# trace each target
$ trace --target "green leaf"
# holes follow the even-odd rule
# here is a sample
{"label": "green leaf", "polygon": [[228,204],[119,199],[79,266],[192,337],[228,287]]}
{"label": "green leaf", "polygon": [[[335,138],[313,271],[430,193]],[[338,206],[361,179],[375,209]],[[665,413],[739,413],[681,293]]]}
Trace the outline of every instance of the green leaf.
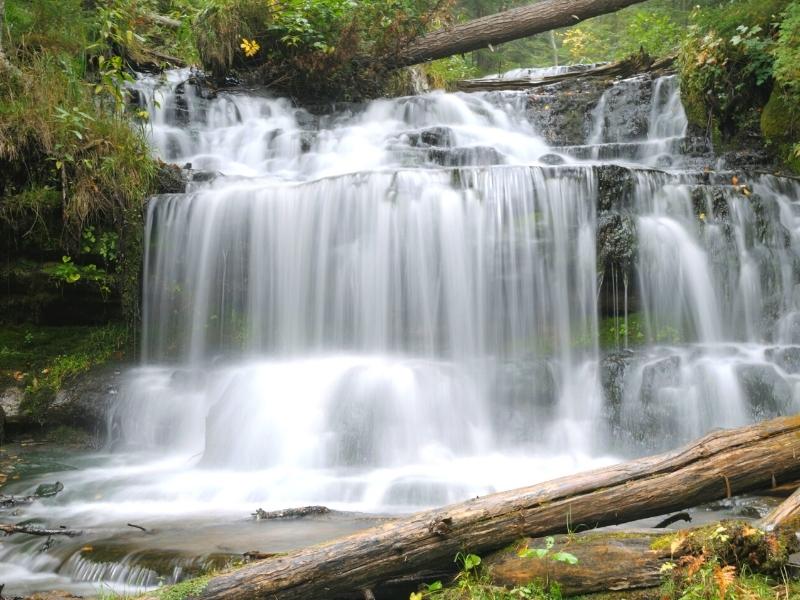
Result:
{"label": "green leaf", "polygon": [[443,585],[441,581],[435,581],[427,586],[427,591],[429,592],[433,592],[438,591],[443,589]]}
{"label": "green leaf", "polygon": [[545,538],[545,545],[548,550],[553,548],[555,541],[554,537],[550,536],[549,536]]}
{"label": "green leaf", "polygon": [[561,551],[553,554],[553,560],[567,564],[574,565],[578,563],[578,558],[574,555],[570,553]]}
{"label": "green leaf", "polygon": [[481,561],[480,557],[474,554],[467,554],[464,558],[464,569],[468,571],[472,570],[480,565]]}

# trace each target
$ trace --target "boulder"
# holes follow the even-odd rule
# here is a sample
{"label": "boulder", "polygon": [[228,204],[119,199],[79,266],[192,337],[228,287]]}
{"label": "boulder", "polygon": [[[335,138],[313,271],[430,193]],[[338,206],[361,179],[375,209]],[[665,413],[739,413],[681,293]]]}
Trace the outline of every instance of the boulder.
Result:
{"label": "boulder", "polygon": [[792,408],[793,404],[792,387],[773,365],[767,364],[746,364],[738,367],[737,374],[741,387],[753,418],[759,420],[787,414]]}

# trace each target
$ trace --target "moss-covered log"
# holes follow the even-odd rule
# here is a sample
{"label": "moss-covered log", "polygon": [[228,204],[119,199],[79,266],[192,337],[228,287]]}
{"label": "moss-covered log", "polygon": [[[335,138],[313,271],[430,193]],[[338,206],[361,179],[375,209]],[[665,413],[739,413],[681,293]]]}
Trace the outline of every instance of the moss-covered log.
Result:
{"label": "moss-covered log", "polygon": [[[543,558],[529,557],[527,549],[544,548],[547,542],[543,539],[526,539],[484,558],[482,565],[492,585],[509,588],[524,586],[532,582],[551,583],[556,581],[565,597],[602,592],[654,588],[662,583],[667,562],[675,566],[692,563],[698,565],[713,562],[719,566],[732,565],[738,572],[760,573],[778,578],[790,554],[798,544],[793,532],[765,532],[746,522],[729,521],[681,531],[647,530],[621,531],[599,531],[557,536],[549,553]],[[559,552],[567,552],[578,560],[573,564],[551,559]]]}
{"label": "moss-covered log", "polygon": [[200,597],[206,599],[229,599],[270,598],[275,600],[336,598],[409,573],[451,564],[455,553],[467,551],[483,554],[508,545],[525,536],[538,537],[564,532],[569,528],[592,528],[658,515],[792,480],[800,476],[800,415],[768,421],[757,425],[713,433],[680,450],[511,491],[499,493],[396,520],[357,534],[294,552],[212,579]]}

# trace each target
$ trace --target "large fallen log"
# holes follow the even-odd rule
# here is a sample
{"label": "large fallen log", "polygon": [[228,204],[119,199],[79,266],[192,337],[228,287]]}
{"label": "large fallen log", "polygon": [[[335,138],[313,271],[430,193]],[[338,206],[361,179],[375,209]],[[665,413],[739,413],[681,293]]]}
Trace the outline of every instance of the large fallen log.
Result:
{"label": "large fallen log", "polygon": [[359,533],[267,560],[212,579],[200,598],[234,600],[251,598],[329,600],[414,572],[451,565],[455,554],[465,550],[481,554],[503,547],[526,536],[537,537],[621,523],[666,513],[793,480],[800,476],[800,416],[772,420],[757,425],[713,433],[680,450],[556,480],[521,489],[503,492],[399,519]]}
{"label": "large fallen log", "polygon": [[590,18],[616,11],[644,0],[543,0],[543,1],[475,19],[458,25],[429,33],[413,41],[392,60],[393,66],[407,66],[485,48],[494,45],[573,25]]}

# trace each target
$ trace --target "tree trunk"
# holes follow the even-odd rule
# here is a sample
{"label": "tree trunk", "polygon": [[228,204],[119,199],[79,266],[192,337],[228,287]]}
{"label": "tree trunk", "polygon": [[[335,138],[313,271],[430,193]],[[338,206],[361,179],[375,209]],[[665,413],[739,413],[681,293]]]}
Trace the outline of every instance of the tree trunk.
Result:
{"label": "tree trunk", "polygon": [[520,7],[496,14],[478,18],[452,27],[431,32],[415,40],[390,62],[395,66],[406,66],[468,52],[494,45],[573,25],[590,18],[619,10],[628,6],[639,3],[644,0],[545,0],[537,3]]}
{"label": "tree trunk", "polygon": [[464,550],[481,554],[506,546],[525,536],[537,537],[626,522],[657,515],[794,480],[800,476],[800,415],[732,430],[717,431],[680,450],[511,491],[498,493],[400,519],[359,533],[262,562],[212,579],[200,598],[213,599],[329,600],[373,587],[378,583],[419,571],[451,566],[455,554]]}

